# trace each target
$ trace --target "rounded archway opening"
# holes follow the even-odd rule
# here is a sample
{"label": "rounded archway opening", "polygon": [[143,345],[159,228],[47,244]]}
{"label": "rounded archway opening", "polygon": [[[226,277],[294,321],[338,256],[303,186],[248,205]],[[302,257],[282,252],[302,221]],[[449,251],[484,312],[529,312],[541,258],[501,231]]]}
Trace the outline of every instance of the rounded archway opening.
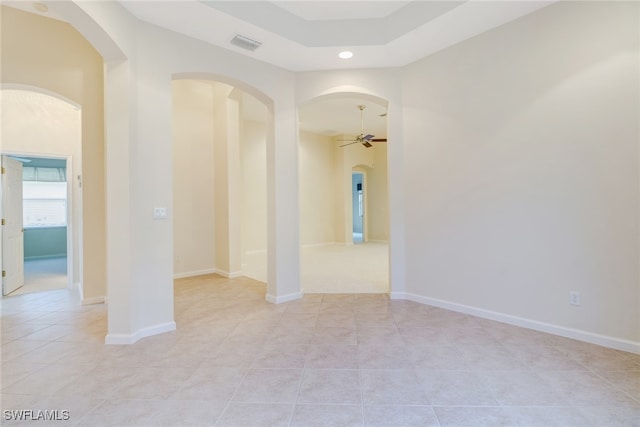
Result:
{"label": "rounded archway opening", "polygon": [[389,293],[389,197],[387,163],[387,101],[367,94],[344,92],[317,97],[299,108],[299,175],[301,285],[303,293]]}
{"label": "rounded archway opening", "polygon": [[219,76],[182,74],[174,77],[172,84],[173,112],[173,146],[174,278],[185,278],[209,274],[217,274],[227,278],[246,277],[267,283],[267,144],[271,119],[271,109],[265,97],[240,83]]}
{"label": "rounded archway opening", "polygon": [[[9,233],[3,233],[2,256],[3,271],[11,272],[12,279],[3,283],[3,295],[10,295],[76,287],[82,292],[81,264],[82,260],[82,194],[79,182],[73,177],[81,177],[82,130],[81,107],[59,95],[40,88],[21,85],[3,84],[0,96],[2,107],[2,146],[3,164],[12,160],[18,167],[20,174],[15,181],[21,188],[2,192],[3,217],[20,215],[9,219],[13,224],[19,222],[22,231],[19,239],[8,239]],[[12,181],[3,176],[3,187]]]}

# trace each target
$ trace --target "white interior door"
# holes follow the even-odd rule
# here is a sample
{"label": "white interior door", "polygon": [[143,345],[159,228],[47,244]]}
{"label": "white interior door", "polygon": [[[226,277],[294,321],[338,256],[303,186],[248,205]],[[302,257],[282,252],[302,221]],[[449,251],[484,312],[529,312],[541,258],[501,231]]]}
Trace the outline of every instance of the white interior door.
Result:
{"label": "white interior door", "polygon": [[23,201],[22,186],[23,175],[21,162],[3,154],[2,159],[2,283],[2,294],[7,295],[24,285],[24,279]]}

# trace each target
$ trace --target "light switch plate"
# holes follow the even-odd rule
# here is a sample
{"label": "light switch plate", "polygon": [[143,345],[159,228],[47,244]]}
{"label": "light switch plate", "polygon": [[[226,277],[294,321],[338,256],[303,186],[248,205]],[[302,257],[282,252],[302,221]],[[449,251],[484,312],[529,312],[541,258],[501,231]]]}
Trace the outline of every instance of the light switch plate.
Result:
{"label": "light switch plate", "polygon": [[154,218],[157,219],[163,219],[167,218],[167,208],[163,207],[158,207],[154,208]]}

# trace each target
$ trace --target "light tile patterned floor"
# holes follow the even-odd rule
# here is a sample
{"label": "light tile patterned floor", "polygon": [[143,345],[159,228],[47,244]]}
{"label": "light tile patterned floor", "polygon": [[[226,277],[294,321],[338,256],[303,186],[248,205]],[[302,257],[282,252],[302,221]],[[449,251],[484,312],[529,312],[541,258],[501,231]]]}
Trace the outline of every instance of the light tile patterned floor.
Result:
{"label": "light tile patterned floor", "polygon": [[106,310],[104,305],[82,306],[67,289],[2,298],[2,425],[27,424],[6,420],[6,410],[69,410],[69,421],[36,421],[33,425],[124,426],[542,426],[640,426],[640,355],[630,354],[405,301],[392,301],[380,294],[308,295],[301,300],[274,306],[264,301],[265,285],[246,278],[226,279],[213,275],[175,281],[176,332],[148,338],[130,346],[105,346]]}

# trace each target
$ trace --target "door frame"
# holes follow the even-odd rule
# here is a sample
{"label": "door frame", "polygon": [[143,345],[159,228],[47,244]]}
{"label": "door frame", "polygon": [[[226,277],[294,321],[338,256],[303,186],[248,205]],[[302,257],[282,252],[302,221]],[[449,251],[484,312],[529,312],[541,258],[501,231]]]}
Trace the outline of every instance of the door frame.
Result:
{"label": "door frame", "polygon": [[[362,176],[362,207],[363,211],[362,220],[362,243],[366,243],[368,234],[367,226],[368,224],[367,217],[368,213],[367,204],[367,174],[361,166],[356,166],[352,168],[351,176],[358,174]],[[351,244],[356,244],[353,240],[353,231],[354,227],[353,220],[355,214],[353,211],[353,201],[351,207],[351,227],[352,231],[351,236]],[[354,194],[353,183],[351,187],[352,200],[353,200]]]}
{"label": "door frame", "polygon": [[[47,159],[52,159],[65,160],[66,164],[66,205],[66,218],[67,222],[66,229],[66,237],[67,249],[66,253],[67,261],[67,289],[74,289],[74,247],[73,240],[75,229],[73,219],[74,219],[73,212],[74,201],[73,196],[73,185],[74,181],[72,176],[69,175],[72,170],[72,155],[62,155],[38,153],[32,153],[12,151],[0,151],[0,155],[5,155],[19,157],[33,157]],[[3,248],[0,245],[0,262]],[[3,195],[0,191],[0,202],[1,204]],[[22,261],[24,266],[24,255]]]}
{"label": "door frame", "polygon": [[[2,252],[0,256],[0,267],[2,271],[2,297],[11,294],[24,286],[24,250],[23,201],[23,162],[19,159],[12,156],[2,154],[2,184],[0,192],[0,212],[2,216]],[[15,210],[11,207],[14,199],[19,208]],[[9,255],[9,264],[5,266],[5,254]],[[4,206],[7,200],[9,205]],[[17,218],[11,216],[17,214]],[[21,196],[18,201],[17,195]],[[12,197],[7,197],[8,193]],[[7,241],[10,245],[5,244]]]}

